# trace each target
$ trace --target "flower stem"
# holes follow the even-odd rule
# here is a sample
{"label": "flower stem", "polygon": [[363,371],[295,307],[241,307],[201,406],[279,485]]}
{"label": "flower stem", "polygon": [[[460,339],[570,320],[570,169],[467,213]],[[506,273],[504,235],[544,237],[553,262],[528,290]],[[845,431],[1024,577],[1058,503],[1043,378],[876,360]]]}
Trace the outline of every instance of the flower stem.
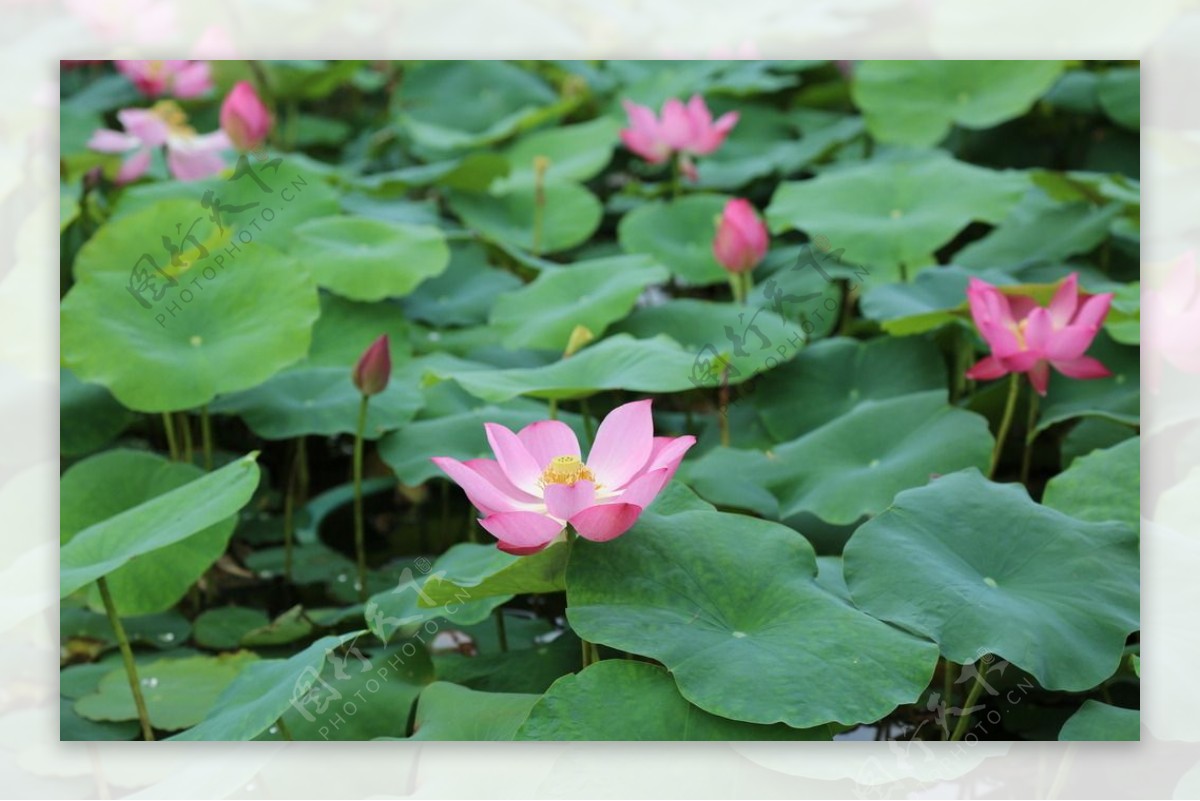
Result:
{"label": "flower stem", "polygon": [[359,600],[365,603],[368,598],[366,578],[365,542],[362,485],[363,461],[363,442],[369,398],[365,393],[361,399],[355,439],[353,461],[354,505],[355,545],[356,553]]}
{"label": "flower stem", "polygon": [[176,441],[176,436],[174,428],[174,423],[171,413],[167,412],[162,412],[162,420],[170,457],[171,461],[178,461],[179,457],[178,447]]}
{"label": "flower stem", "polygon": [[720,434],[720,439],[722,447],[729,447],[730,443],[730,435],[728,414],[729,410],[729,400],[728,365],[726,365],[723,371],[718,400],[719,406],[718,410]]}
{"label": "flower stem", "polygon": [[738,276],[742,284],[741,293],[742,305],[747,305],[749,301],[749,297],[753,287],[753,279],[750,271],[745,271]]}
{"label": "flower stem", "polygon": [[670,186],[672,199],[678,199],[682,193],[682,172],[681,155],[677,155],[671,162],[671,179]]}
{"label": "flower stem", "polygon": [[1038,413],[1039,396],[1031,383],[1029,397],[1025,439],[1021,465],[1020,480],[1022,484],[1027,484],[1031,465],[1033,446],[1037,436],[1036,426]]}
{"label": "flower stem", "polygon": [[557,420],[558,402],[556,398],[550,398],[548,404],[548,409],[549,419],[553,420]]}
{"label": "flower stem", "polygon": [[498,607],[494,612],[500,649],[502,653],[508,653],[508,642],[504,617],[502,608]]}
{"label": "flower stem", "polygon": [[182,431],[183,447],[183,460],[189,464],[193,463],[193,441],[190,420],[186,412],[179,412],[177,418]]}
{"label": "flower stem", "polygon": [[201,427],[202,445],[204,453],[204,464],[206,471],[212,471],[213,467],[213,450],[211,424],[208,408],[205,405],[201,407]]}
{"label": "flower stem", "polygon": [[[943,657],[943,696],[942,701],[948,707],[952,706],[953,688],[957,664]],[[942,739],[945,740],[949,735],[948,728],[943,727],[942,732]]]}
{"label": "flower stem", "polygon": [[97,581],[98,586],[108,618],[116,636],[140,723],[144,740],[151,741],[155,739],[139,680],[131,646],[115,606],[105,578],[101,576]]}
{"label": "flower stem", "polygon": [[294,529],[294,513],[298,498],[300,465],[304,457],[303,435],[295,441],[293,458],[285,489],[284,522],[284,571],[285,579],[290,582],[292,577]]}
{"label": "flower stem", "polygon": [[1005,407],[996,438],[988,474],[989,478],[994,477],[1008,432],[1010,428],[1019,392],[1020,373],[1011,373],[1009,390]]}
{"label": "flower stem", "polygon": [[984,680],[984,671],[979,669],[977,664],[975,680],[962,707],[963,712],[950,738],[951,742],[960,740],[967,730],[971,716],[969,711],[979,696],[983,688]]}

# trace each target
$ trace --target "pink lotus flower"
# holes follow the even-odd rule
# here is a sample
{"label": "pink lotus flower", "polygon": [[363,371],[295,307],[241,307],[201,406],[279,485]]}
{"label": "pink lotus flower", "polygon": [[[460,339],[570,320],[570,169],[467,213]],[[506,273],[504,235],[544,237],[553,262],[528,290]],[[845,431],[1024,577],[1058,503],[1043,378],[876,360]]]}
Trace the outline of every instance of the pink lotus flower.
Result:
{"label": "pink lotus flower", "polygon": [[377,338],[367,349],[360,358],[352,372],[352,380],[355,385],[364,395],[369,396],[382,392],[386,387],[389,381],[392,367],[391,362],[388,336],[384,334]]}
{"label": "pink lotus flower", "polygon": [[484,513],[479,523],[497,539],[500,550],[519,555],[533,554],[565,536],[564,527],[570,523],[581,537],[598,542],[611,540],[626,532],[670,480],[687,450],[695,443],[695,437],[654,437],[650,399],[625,404],[612,411],[601,424],[586,462],[581,459],[580,445],[571,429],[562,422],[550,420],[536,422],[515,433],[500,424],[484,424],[496,460],[478,459],[463,462],[447,457],[433,457],[433,462],[463,489],[471,502]]}
{"label": "pink lotus flower", "polygon": [[769,238],[767,230],[750,203],[742,198],[735,198],[728,201],[724,208],[713,243],[713,250],[716,260],[727,270],[733,273],[742,273],[751,270],[761,262],[768,250]]}
{"label": "pink lotus flower", "polygon": [[173,101],[161,101],[150,109],[123,109],[116,114],[125,132],[103,129],[95,131],[88,143],[88,147],[99,152],[129,154],[114,179],[119,183],[127,183],[141,177],[149,168],[154,149],[165,146],[167,151],[167,164],[173,176],[181,180],[198,180],[218,173],[226,166],[220,152],[230,148],[231,142],[222,130],[200,136],[186,124],[186,116]]}
{"label": "pink lotus flower", "polygon": [[967,371],[967,377],[976,380],[991,380],[1010,373],[1028,373],[1031,384],[1040,395],[1046,395],[1050,365],[1066,376],[1081,379],[1104,378],[1112,373],[1096,359],[1084,355],[1098,332],[1113,299],[1111,292],[1087,297],[1078,291],[1078,274],[1072,273],[1061,284],[1048,307],[1040,307],[1030,296],[1006,295],[994,286],[976,278],[971,278],[966,292],[976,326],[992,350],[992,355],[983,359]]}
{"label": "pink lotus flower", "polygon": [[248,81],[240,81],[233,88],[223,101],[220,112],[221,127],[225,131],[236,148],[242,151],[249,151],[256,148],[264,142],[272,127],[272,119],[270,113]]}
{"label": "pink lotus flower", "polygon": [[116,70],[130,79],[144,95],[153,98],[168,94],[180,99],[190,99],[201,96],[212,89],[209,64],[204,61],[172,60],[119,60],[115,62]]}
{"label": "pink lotus flower", "polygon": [[1148,357],[1146,365],[1146,379],[1152,391],[1157,391],[1162,377],[1163,361],[1184,373],[1200,374],[1200,284],[1197,280],[1196,255],[1191,250],[1175,261],[1164,283],[1158,288],[1144,288],[1142,301],[1143,323],[1143,351]]}
{"label": "pink lotus flower", "polygon": [[738,120],[738,112],[728,112],[714,122],[702,96],[694,95],[687,104],[674,98],[667,101],[662,108],[661,119],[656,117],[652,109],[624,99],[623,104],[629,117],[630,127],[620,131],[620,138],[629,149],[651,163],[662,163],[678,153],[681,166],[690,179],[695,180],[696,173],[690,157],[710,154],[719,147]]}

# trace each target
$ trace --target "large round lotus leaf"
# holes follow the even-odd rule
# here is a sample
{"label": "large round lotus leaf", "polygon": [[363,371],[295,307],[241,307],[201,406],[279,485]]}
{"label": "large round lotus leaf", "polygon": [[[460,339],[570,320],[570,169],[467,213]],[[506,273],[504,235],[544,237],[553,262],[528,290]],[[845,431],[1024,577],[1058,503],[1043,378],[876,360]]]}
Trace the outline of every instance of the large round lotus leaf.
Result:
{"label": "large round lotus leaf", "polygon": [[496,693],[480,692],[455,684],[439,681],[426,686],[418,699],[412,740],[443,741],[511,741],[540,695],[524,693]]}
{"label": "large round lotus leaf", "polygon": [[[205,474],[193,465],[169,461],[153,453],[129,450],[111,450],[89,458],[72,466],[62,477],[60,483],[60,540],[64,545],[84,529],[186,484]],[[151,553],[143,554],[108,575],[107,581],[118,611],[123,616],[143,615],[170,609],[224,552],[236,523],[236,516],[230,516],[185,539]],[[92,587],[88,603],[95,610],[104,610],[97,588]]]}
{"label": "large round lotus leaf", "polygon": [[561,677],[532,707],[514,739],[523,740],[570,741],[809,740],[829,740],[828,728],[797,729],[781,724],[767,726],[726,719],[708,713],[690,703],[681,695],[669,673],[661,667],[640,661],[606,660],[593,664],[579,673]]}
{"label": "large round lotus leaf", "polygon": [[1100,332],[1087,353],[1102,362],[1113,375],[1104,379],[1080,380],[1067,377],[1052,370],[1049,389],[1038,418],[1037,429],[1042,431],[1059,422],[1079,417],[1099,417],[1130,425],[1137,425],[1140,420],[1140,356],[1138,348],[1116,344],[1106,333]]}
{"label": "large round lotus leaf", "polygon": [[689,285],[704,285],[727,282],[729,274],[716,260],[712,248],[718,220],[729,197],[703,194],[690,196],[668,202],[658,201],[646,204],[624,215],[618,227],[618,238],[623,249],[630,253],[643,253],[651,256],[658,262],[669,267],[675,275]]}
{"label": "large round lotus leaf", "polygon": [[942,477],[925,487],[901,493],[887,511],[858,529],[844,550],[844,573],[855,602],[867,613],[935,639],[947,659],[965,664],[991,652],[1030,673],[1047,689],[1079,691],[1093,687],[1116,671],[1128,635],[1139,627],[1138,535],[1124,524],[1085,522],[1032,502],[1023,486],[994,484],[972,469]]}
{"label": "large round lotus leaf", "polygon": [[1105,450],[1097,450],[1074,461],[1068,469],[1051,479],[1046,486],[1043,499],[1045,505],[1079,519],[1098,522],[1115,520],[1136,528],[1140,518],[1140,438],[1135,436]]}
{"label": "large round lotus leaf", "polygon": [[492,327],[504,335],[503,346],[515,349],[525,347],[563,351],[575,327],[583,324],[598,338],[611,323],[627,315],[647,286],[668,280],[669,272],[646,256],[618,256],[580,262],[559,270],[542,272],[531,284],[495,299],[490,321]]}
{"label": "large round lotus leaf", "polygon": [[[513,646],[513,616],[508,617],[510,649],[507,653],[492,652],[469,656],[456,652],[442,654],[434,657],[438,678],[481,691],[511,693],[543,693],[561,676],[581,669],[581,642],[569,629],[549,642],[534,642],[531,647],[517,648]],[[480,627],[486,627],[495,632],[494,621],[488,620],[475,626],[472,635],[478,645],[481,639],[477,634]],[[472,627],[461,627],[466,630],[471,631]]]}
{"label": "large round lotus leaf", "polygon": [[766,211],[771,230],[778,233],[795,228],[827,238],[837,250],[844,248],[845,260],[881,270],[871,283],[899,274],[902,265],[910,276],[918,269],[933,263],[933,254],[973,221],[998,223],[1008,214],[1030,185],[1027,175],[1013,171],[1000,172],[956,161],[939,151],[897,154],[895,157],[831,170],[809,180],[781,183]]}
{"label": "large round lotus leaf", "polygon": [[1118,707],[1092,699],[1087,699],[1080,708],[1064,724],[1058,736],[1058,741],[1140,741],[1140,714],[1138,710]]}
{"label": "large round lotus leaf", "polygon": [[945,60],[877,61],[867,60],[855,68],[852,91],[855,102],[863,112],[872,135],[883,142],[922,146],[935,145],[945,137],[953,124],[974,129],[989,128],[1025,113],[1057,80],[1064,66],[1062,61],[949,61]]}
{"label": "large round lotus leaf", "polygon": [[[538,77],[506,61],[426,61],[406,70],[400,90],[394,96],[400,122],[417,143],[430,149],[447,150],[474,147],[501,139],[537,118],[542,107],[551,106],[557,99],[555,92]],[[450,98],[458,98],[456,102],[446,102]]]}
{"label": "large round lotus leaf", "polygon": [[449,195],[448,201],[451,209],[462,221],[465,226],[474,230],[486,238],[531,251],[550,253],[568,249],[586,242],[598,227],[602,216],[602,207],[599,200],[581,185],[567,181],[546,182],[543,189],[544,199],[541,233],[538,247],[534,247],[535,194],[533,186],[516,186],[506,190],[489,193],[454,192]]}
{"label": "large round lotus leaf", "polygon": [[490,595],[477,598],[466,592],[454,594],[439,603],[424,592],[424,584],[437,574],[439,569],[436,562],[428,574],[408,569],[390,589],[372,595],[363,608],[364,618],[370,631],[381,640],[386,642],[397,636],[410,635],[429,620],[444,619],[458,625],[470,625],[487,619],[496,608],[512,599],[513,595]]}
{"label": "large round lotus leaf", "polygon": [[491,307],[497,297],[522,286],[522,281],[510,272],[489,266],[486,250],[477,242],[459,242],[451,245],[451,258],[448,268],[440,275],[425,281],[403,300],[404,315],[441,327],[478,325],[486,322]]}
{"label": "large round lotus leaf", "polygon": [[[436,417],[416,420],[382,438],[378,445],[380,455],[403,483],[417,486],[432,477],[445,475],[430,461],[433,456],[447,456],[463,461],[476,458],[494,458],[487,439],[484,423],[495,422],[516,431],[529,424],[549,417],[545,404],[521,399],[498,406],[484,406],[451,411]],[[561,413],[558,418],[571,427],[582,442],[585,434],[581,416]],[[429,414],[432,410],[427,409],[421,414]]]}
{"label": "large round lotus leaf", "polygon": [[[242,245],[236,255],[212,250],[207,258],[183,263],[172,289],[151,269],[164,296],[156,303],[151,290],[144,295],[145,308],[130,290],[131,268],[142,252],[155,247],[161,221],[158,210],[152,209],[109,222],[110,240],[93,239],[84,249],[95,248],[77,269],[78,281],[60,304],[61,359],[81,380],[107,386],[124,406],[143,412],[171,411],[204,405],[220,394],[254,386],[307,354],[311,328],[318,315],[318,296],[310,275],[278,252],[258,243]],[[160,259],[157,265],[167,271],[171,264]],[[223,267],[214,260],[224,253]]]}
{"label": "large round lotus leaf", "polygon": [[[213,709],[216,700],[245,667],[259,659],[253,652],[241,651],[230,654],[161,660],[139,667],[141,690],[153,728],[173,731],[196,725]],[[96,693],[85,696],[76,702],[75,709],[81,716],[92,720],[113,721],[137,719],[137,712],[125,671],[119,667],[101,679]]]}
{"label": "large round lotus leaf", "polygon": [[[248,242],[266,244],[281,250],[288,248],[295,227],[308,220],[339,213],[338,194],[311,165],[317,163],[310,160],[307,166],[294,158],[262,161],[249,157],[226,178],[217,177],[196,181],[160,181],[133,186],[122,192],[111,222],[151,209],[170,206],[172,211],[166,225],[140,238],[141,250],[156,250],[163,236],[177,241],[189,229],[202,240],[207,234],[199,233],[210,229],[244,246]],[[226,265],[235,262],[227,255]]]}
{"label": "large round lotus leaf", "polygon": [[718,505],[751,509],[765,515],[784,519],[800,513],[810,513],[831,524],[852,524],[865,515],[878,514],[891,503],[897,492],[926,484],[931,476],[971,467],[987,467],[993,443],[985,417],[947,405],[944,391],[938,390],[867,403],[801,437],[765,452],[716,448],[686,469],[686,480],[701,496]]}
{"label": "large round lotus leaf", "polygon": [[[285,439],[310,434],[324,435],[351,434],[356,431],[362,394],[353,384],[350,369],[343,367],[302,367],[280,373],[254,388],[222,397],[210,406],[213,412],[240,416],[255,433],[267,439]],[[375,440],[386,432],[399,428],[412,419],[423,402],[420,389],[410,383],[392,380],[382,393],[372,396],[368,404],[364,437]]]}
{"label": "large round lotus leaf", "polygon": [[[632,392],[663,393],[683,391],[706,385],[714,370],[720,373],[716,352],[691,352],[664,335],[641,341],[622,334],[609,337],[585,348],[568,359],[533,368],[484,369],[463,367],[432,368],[429,373],[441,379],[452,379],[473,395],[490,402],[500,402],[523,395],[545,398],[570,399],[586,397],[606,389],[620,389]],[[729,373],[729,383],[734,386],[748,380],[755,374],[771,368],[776,362],[765,359],[760,363],[751,363],[750,369]]]}
{"label": "large round lotus leaf", "polygon": [[[901,704],[913,703],[929,683],[937,657],[937,647],[860,612],[818,585],[816,557],[807,541],[790,528],[745,516],[698,509],[663,515],[650,508],[627,534],[607,543],[575,540],[567,571],[568,622],[583,639],[659,660],[671,672],[684,698],[707,712],[734,720],[808,728],[833,721],[849,724],[877,720]],[[753,692],[731,692],[729,688],[746,686],[750,681]]]}
{"label": "large round lotus leaf", "polygon": [[587,122],[547,129],[523,136],[504,153],[512,168],[508,176],[498,182],[497,189],[532,185],[535,177],[534,160],[540,157],[548,159],[544,180],[588,181],[601,172],[609,163],[614,148],[619,142],[618,134],[621,124],[611,117],[599,117]]}
{"label": "large round lotus leaf", "polygon": [[97,450],[112,440],[136,419],[137,415],[118,403],[104,387],[79,381],[71,371],[60,367],[60,449],[63,454],[78,455],[89,453]]}
{"label": "large round lotus leaf", "polygon": [[393,367],[409,361],[411,354],[409,343],[410,329],[399,306],[391,302],[358,302],[323,292],[320,299],[320,316],[312,330],[312,342],[307,359],[301,364],[306,367],[342,367],[349,371],[373,342],[382,334],[389,335],[389,350]]}
{"label": "large round lotus leaf", "polygon": [[843,338],[816,342],[798,354],[797,358],[756,380],[753,400],[765,427],[779,441],[789,440],[809,432],[868,403],[946,387],[946,375],[939,351],[930,341],[915,338],[905,339],[883,338],[865,342]]}
{"label": "large round lotus leaf", "polygon": [[424,280],[440,274],[449,262],[449,251],[442,233],[432,226],[391,223],[362,217],[334,216],[307,221],[294,229],[289,251],[302,264],[311,271],[318,285],[350,299],[368,301],[407,295]]}

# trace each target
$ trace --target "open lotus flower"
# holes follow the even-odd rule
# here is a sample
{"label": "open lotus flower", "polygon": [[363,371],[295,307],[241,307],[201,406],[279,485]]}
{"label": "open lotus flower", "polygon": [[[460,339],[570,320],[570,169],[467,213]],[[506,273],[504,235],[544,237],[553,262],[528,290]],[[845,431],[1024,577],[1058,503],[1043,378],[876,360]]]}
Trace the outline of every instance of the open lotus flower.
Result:
{"label": "open lotus flower", "polygon": [[1041,396],[1046,394],[1050,366],[1069,377],[1081,379],[1104,378],[1112,373],[1096,359],[1083,355],[1094,339],[1109,309],[1113,296],[1109,293],[1087,296],[1079,292],[1077,273],[1072,273],[1061,284],[1048,307],[1039,306],[1033,298],[1020,295],[1006,295],[994,286],[977,278],[971,278],[967,291],[969,305],[977,328],[992,350],[992,355],[983,359],[967,371],[967,377],[976,380],[991,380],[1010,373],[1027,373],[1034,388]]}
{"label": "open lotus flower", "polygon": [[435,457],[432,461],[463,489],[471,502],[485,514],[480,524],[496,538],[500,549],[519,556],[534,553],[565,537],[565,528],[569,523],[581,537],[595,541],[608,541],[625,533],[670,480],[688,449],[696,442],[693,436],[654,437],[650,400],[632,402],[616,408],[602,421],[586,461],[581,458],[580,446],[572,430],[562,422],[550,420],[536,422],[515,433],[495,423],[484,424],[496,460],[482,458],[463,462],[447,457]]}
{"label": "open lotus flower", "polygon": [[149,168],[154,148],[165,146],[167,150],[167,164],[173,176],[181,180],[196,180],[208,177],[221,171],[226,166],[220,152],[231,148],[231,142],[222,130],[200,136],[186,123],[187,117],[173,101],[161,101],[150,109],[123,109],[116,114],[125,132],[103,129],[95,131],[88,143],[88,147],[99,152],[130,154],[116,175],[117,183],[126,183],[141,177]]}
{"label": "open lotus flower", "polygon": [[154,98],[169,94],[180,99],[191,99],[202,95],[212,89],[209,64],[204,61],[172,60],[119,60],[115,62],[116,70],[130,79],[142,94]]}
{"label": "open lotus flower", "polygon": [[738,112],[727,112],[714,122],[707,106],[701,96],[695,94],[686,105],[678,99],[669,99],[664,105],[659,119],[651,108],[627,100],[623,101],[631,126],[619,132],[621,139],[629,149],[652,164],[666,161],[675,154],[679,154],[681,167],[692,181],[697,177],[689,157],[712,153],[721,145],[738,120]]}
{"label": "open lotus flower", "polygon": [[713,250],[716,260],[727,270],[733,273],[743,273],[753,269],[766,255],[769,244],[769,236],[766,228],[749,202],[739,197],[728,200],[724,208],[713,243]]}

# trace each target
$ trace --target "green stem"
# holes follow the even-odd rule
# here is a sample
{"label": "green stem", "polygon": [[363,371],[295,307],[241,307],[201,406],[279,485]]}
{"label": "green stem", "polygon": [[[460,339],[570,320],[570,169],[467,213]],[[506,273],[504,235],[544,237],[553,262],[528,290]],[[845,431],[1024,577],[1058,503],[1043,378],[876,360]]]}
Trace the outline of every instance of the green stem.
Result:
{"label": "green stem", "polygon": [[672,199],[678,199],[682,193],[682,169],[680,160],[681,156],[676,156],[671,162],[671,173],[670,186]]}
{"label": "green stem", "polygon": [[101,576],[97,581],[98,586],[103,603],[112,628],[116,636],[140,723],[144,740],[149,741],[155,740],[147,709],[141,688],[133,653],[125,630],[118,614],[105,578]]}
{"label": "green stem", "polygon": [[504,617],[502,608],[499,607],[494,610],[494,615],[496,623],[498,639],[501,651],[504,653],[508,653],[508,641]]}
{"label": "green stem", "polygon": [[1028,484],[1034,442],[1037,437],[1036,427],[1039,402],[1039,396],[1031,383],[1030,388],[1025,439],[1021,465],[1020,480],[1022,484]]}
{"label": "green stem", "polygon": [[[953,688],[957,664],[943,657],[943,702],[947,707],[952,706]],[[942,738],[944,740],[948,737],[949,733],[947,729],[943,729]]]}
{"label": "green stem", "polygon": [[193,461],[193,441],[190,423],[190,418],[186,412],[180,412],[177,417],[182,433],[184,457],[184,461],[191,465]]}
{"label": "green stem", "polygon": [[731,442],[728,416],[729,412],[729,399],[728,366],[723,370],[721,384],[718,395],[718,402],[719,406],[718,411],[719,419],[720,439],[722,447],[729,447]]}
{"label": "green stem", "polygon": [[549,409],[549,419],[553,420],[557,420],[558,402],[556,398],[550,398],[548,403]]}
{"label": "green stem", "polygon": [[753,287],[753,279],[751,271],[747,271],[740,274],[739,277],[742,283],[741,296],[743,305],[748,304],[750,295]]}
{"label": "green stem", "polygon": [[360,602],[366,603],[368,597],[366,579],[365,539],[362,487],[363,461],[363,443],[369,397],[364,394],[361,400],[355,438],[353,462],[355,543],[358,579],[358,595]]}
{"label": "green stem", "polygon": [[294,537],[294,515],[297,498],[300,465],[303,450],[301,444],[303,436],[294,445],[293,458],[285,489],[284,524],[284,569],[285,579],[290,582],[292,576]]}
{"label": "green stem", "polygon": [[963,712],[950,738],[951,742],[960,740],[968,728],[971,715],[968,711],[975,703],[983,689],[984,679],[984,672],[977,662],[975,681],[962,707]]}
{"label": "green stem", "polygon": [[213,450],[211,424],[208,407],[206,405],[201,407],[201,427],[202,445],[204,453],[204,466],[207,471],[212,471],[213,467]]}
{"label": "green stem", "polygon": [[172,461],[179,461],[179,455],[173,419],[170,412],[162,412],[162,420],[168,446],[169,455]]}
{"label": "green stem", "polygon": [[729,275],[729,281],[733,300],[736,305],[745,305],[745,298],[742,293],[743,287],[741,280],[740,274],[731,272]]}
{"label": "green stem", "polygon": [[1011,424],[1019,391],[1020,373],[1011,373],[1009,389],[1005,408],[997,434],[988,474],[989,478],[994,477],[1008,432]]}

